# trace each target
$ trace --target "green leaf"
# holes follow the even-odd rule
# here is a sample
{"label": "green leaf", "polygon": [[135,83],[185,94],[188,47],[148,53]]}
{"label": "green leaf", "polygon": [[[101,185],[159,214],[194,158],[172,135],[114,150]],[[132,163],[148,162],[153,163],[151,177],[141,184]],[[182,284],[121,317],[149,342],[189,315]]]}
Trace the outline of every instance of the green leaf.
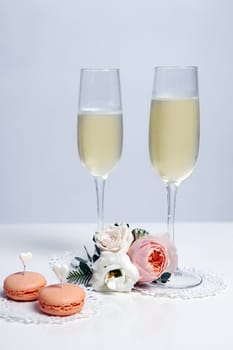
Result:
{"label": "green leaf", "polygon": [[86,247],[85,245],[84,248],[85,250],[89,261],[92,262],[92,258],[88,252],[87,248]]}
{"label": "green leaf", "polygon": [[100,256],[101,252],[97,245],[95,245],[95,249],[98,256],[99,254]]}
{"label": "green leaf", "polygon": [[79,257],[75,257],[76,260],[83,263],[87,263],[87,260],[84,259]]}
{"label": "green leaf", "polygon": [[163,273],[160,277],[160,281],[163,283],[164,283],[168,282],[171,276],[171,273],[167,272]]}
{"label": "green leaf", "polygon": [[140,228],[136,228],[132,230],[132,234],[133,234],[135,240],[142,238],[145,236],[149,235],[149,232],[143,229]]}
{"label": "green leaf", "polygon": [[89,274],[91,271],[92,273],[92,271],[88,265],[88,264],[81,262],[80,261],[79,268],[84,274]]}
{"label": "green leaf", "polygon": [[158,283],[156,282],[162,283],[164,284],[168,282],[171,276],[171,273],[167,272],[165,272],[156,280],[152,282],[154,283]]}
{"label": "green leaf", "polygon": [[70,271],[67,277],[67,281],[70,283],[79,284],[83,284],[84,286],[88,286],[93,274],[92,270],[89,268],[88,272],[87,269],[84,273],[79,267],[77,270],[74,270]]}
{"label": "green leaf", "polygon": [[114,222],[114,226],[119,227],[120,226],[124,226],[124,225],[128,227],[129,229],[129,224],[128,223],[124,224],[116,222],[115,224]]}
{"label": "green leaf", "polygon": [[92,258],[93,262],[93,263],[99,259],[100,255],[94,254]]}

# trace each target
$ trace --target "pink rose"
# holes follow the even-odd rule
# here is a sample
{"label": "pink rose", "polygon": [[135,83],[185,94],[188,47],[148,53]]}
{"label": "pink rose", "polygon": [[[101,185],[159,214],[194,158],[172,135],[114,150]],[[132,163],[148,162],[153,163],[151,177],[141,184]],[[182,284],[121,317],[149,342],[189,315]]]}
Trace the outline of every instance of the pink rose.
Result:
{"label": "pink rose", "polygon": [[132,262],[137,268],[140,276],[139,283],[148,283],[153,281],[159,278],[164,272],[168,272],[172,274],[175,270],[177,266],[178,262],[178,257],[176,252],[176,248],[169,238],[169,235],[166,233],[159,235],[149,235],[144,238],[138,239],[133,243],[129,249],[128,254]]}

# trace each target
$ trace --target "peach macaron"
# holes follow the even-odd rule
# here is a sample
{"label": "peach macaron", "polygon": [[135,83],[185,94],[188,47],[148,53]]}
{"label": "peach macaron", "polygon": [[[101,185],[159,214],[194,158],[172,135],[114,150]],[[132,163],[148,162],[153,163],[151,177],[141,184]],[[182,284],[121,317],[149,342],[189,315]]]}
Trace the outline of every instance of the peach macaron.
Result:
{"label": "peach macaron", "polygon": [[79,286],[67,283],[58,284],[50,285],[41,289],[39,292],[39,306],[41,311],[49,315],[60,316],[66,316],[74,314],[80,312],[84,305],[85,299],[85,291]]}
{"label": "peach macaron", "polygon": [[4,280],[4,286],[3,284],[4,293],[10,298],[17,301],[32,301],[38,299],[39,290],[45,286],[47,282],[43,275],[39,273],[35,272],[26,271],[24,272],[17,272],[10,275]]}

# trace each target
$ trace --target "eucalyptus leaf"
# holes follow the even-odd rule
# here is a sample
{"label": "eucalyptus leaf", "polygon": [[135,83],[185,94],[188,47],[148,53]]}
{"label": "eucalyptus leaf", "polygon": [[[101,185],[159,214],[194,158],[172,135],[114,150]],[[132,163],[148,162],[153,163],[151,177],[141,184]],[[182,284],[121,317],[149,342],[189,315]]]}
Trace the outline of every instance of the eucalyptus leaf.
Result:
{"label": "eucalyptus leaf", "polygon": [[150,234],[149,233],[149,232],[143,229],[139,228],[136,228],[132,230],[132,234],[133,234],[135,240],[142,238]]}

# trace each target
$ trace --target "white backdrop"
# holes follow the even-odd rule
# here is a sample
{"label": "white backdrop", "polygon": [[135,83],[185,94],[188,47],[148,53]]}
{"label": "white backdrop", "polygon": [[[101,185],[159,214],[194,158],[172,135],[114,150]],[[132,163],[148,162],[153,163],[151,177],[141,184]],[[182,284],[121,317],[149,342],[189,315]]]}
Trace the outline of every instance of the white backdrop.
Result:
{"label": "white backdrop", "polygon": [[146,0],[142,1],[76,0],[61,1],[55,0],[0,0],[0,89],[0,223],[38,222],[73,222],[96,221],[94,184],[92,178],[79,162],[76,144],[76,124],[79,72],[80,67],[120,67],[124,113],[124,149],[121,161],[107,181],[106,192],[106,221],[164,221],[166,216],[166,198],[163,184],[150,165],[148,151],[148,133],[149,111],[154,65],[198,65],[201,106],[201,146],[198,162],[193,174],[180,186],[177,201],[177,220],[188,221],[233,220],[233,188],[232,184],[233,172],[233,23],[232,19],[233,5],[232,0],[176,0],[170,1]]}

